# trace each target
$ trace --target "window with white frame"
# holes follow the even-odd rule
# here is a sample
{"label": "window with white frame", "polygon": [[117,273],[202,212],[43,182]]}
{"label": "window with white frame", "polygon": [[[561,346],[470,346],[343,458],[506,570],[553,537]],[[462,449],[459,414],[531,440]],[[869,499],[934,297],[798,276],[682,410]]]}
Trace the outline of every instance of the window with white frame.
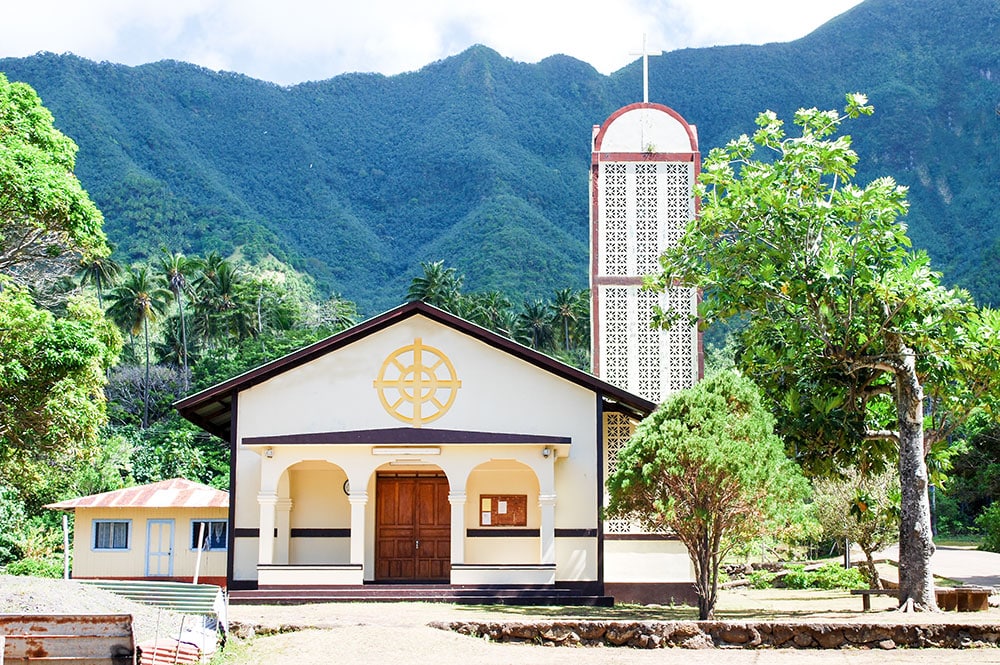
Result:
{"label": "window with white frame", "polygon": [[223,550],[227,550],[228,522],[225,520],[192,520],[191,525],[191,550],[198,549],[198,544],[199,534],[203,533],[201,549],[204,551]]}
{"label": "window with white frame", "polygon": [[94,537],[93,546],[94,550],[129,550],[130,538],[130,528],[131,524],[129,520],[93,520],[93,531]]}

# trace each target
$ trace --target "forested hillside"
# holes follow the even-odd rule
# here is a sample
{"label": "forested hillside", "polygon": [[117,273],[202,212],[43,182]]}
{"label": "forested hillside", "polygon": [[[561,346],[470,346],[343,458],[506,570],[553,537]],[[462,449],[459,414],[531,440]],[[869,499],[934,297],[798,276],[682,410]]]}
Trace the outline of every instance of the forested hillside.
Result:
{"label": "forested hillside", "polygon": [[[105,229],[121,263],[168,251],[229,254],[239,246],[250,259],[270,253],[312,274],[322,287],[357,302],[364,315],[401,303],[421,261],[444,260],[464,274],[469,291],[500,290],[516,298],[546,296],[562,288],[584,288],[587,281],[588,168],[590,131],[618,107],[641,98],[641,65],[637,62],[609,77],[572,58],[557,55],[536,64],[517,63],[484,47],[477,47],[403,75],[352,74],[286,88],[240,76],[169,61],[133,67],[50,54],[0,61],[0,73],[34,86],[62,130],[80,144],[76,173],[106,218]],[[927,248],[947,280],[967,285],[982,302],[1000,303],[1000,287],[993,275],[1000,257],[1000,5],[994,0],[868,0],[804,38],[792,43],[682,50],[649,59],[651,100],[669,105],[698,127],[702,152],[752,128],[755,113],[769,107],[787,119],[797,107],[839,107],[846,91],[866,91],[876,108],[876,116],[858,125],[855,143],[866,169],[863,180],[888,173],[911,188],[910,229],[917,247]]]}

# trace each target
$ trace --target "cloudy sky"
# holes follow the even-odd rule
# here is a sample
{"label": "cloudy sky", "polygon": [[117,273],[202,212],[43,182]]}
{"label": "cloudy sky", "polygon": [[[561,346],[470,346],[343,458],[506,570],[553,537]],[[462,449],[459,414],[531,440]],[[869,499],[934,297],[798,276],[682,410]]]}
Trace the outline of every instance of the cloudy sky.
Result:
{"label": "cloudy sky", "polygon": [[165,59],[187,61],[217,70],[233,71],[285,85],[328,78],[346,72],[378,72],[389,74],[415,70],[480,42],[515,60],[533,63],[558,52],[586,61],[603,73],[613,72],[636,58],[645,32],[649,50],[669,51],[681,48],[743,43],[756,44],[797,39],[861,0],[543,0],[210,0],[20,0],[6,5],[0,25],[0,57],[22,57],[42,51],[70,52],[95,60],[135,65]]}

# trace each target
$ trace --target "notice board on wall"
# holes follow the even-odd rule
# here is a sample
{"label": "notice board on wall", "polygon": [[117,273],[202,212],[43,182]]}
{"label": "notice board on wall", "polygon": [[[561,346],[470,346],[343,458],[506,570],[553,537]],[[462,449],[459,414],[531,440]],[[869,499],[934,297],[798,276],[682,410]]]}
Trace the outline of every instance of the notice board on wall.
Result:
{"label": "notice board on wall", "polygon": [[527,525],[526,511],[527,505],[527,495],[485,495],[480,495],[480,526],[496,526],[509,527],[514,526],[523,527]]}

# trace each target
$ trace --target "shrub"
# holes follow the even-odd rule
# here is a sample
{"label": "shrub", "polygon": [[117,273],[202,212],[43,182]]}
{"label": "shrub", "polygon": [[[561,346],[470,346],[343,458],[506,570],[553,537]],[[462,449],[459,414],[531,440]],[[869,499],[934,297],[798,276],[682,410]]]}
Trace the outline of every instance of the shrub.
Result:
{"label": "shrub", "polygon": [[776,573],[766,570],[755,570],[746,577],[748,578],[750,587],[754,589],[761,589],[772,588]]}
{"label": "shrub", "polygon": [[836,563],[828,563],[813,571],[806,571],[802,565],[789,566],[783,580],[786,587],[792,589],[807,589],[812,588],[827,589],[863,589],[868,587],[860,571],[855,568],[845,569]]}
{"label": "shrub", "polygon": [[980,549],[995,552],[1000,552],[1000,501],[994,501],[991,505],[982,512],[975,520],[975,524],[983,530],[984,539]]}
{"label": "shrub", "polygon": [[54,559],[34,559],[30,558],[20,560],[7,565],[5,571],[8,575],[29,576],[55,578],[59,578],[63,576],[63,561]]}
{"label": "shrub", "polygon": [[813,572],[814,580],[813,586],[823,589],[864,589],[869,587],[858,567],[846,569],[836,563],[828,563]]}
{"label": "shrub", "polygon": [[793,565],[788,567],[783,578],[784,587],[792,589],[808,589],[811,585],[811,573],[806,572],[803,565]]}

